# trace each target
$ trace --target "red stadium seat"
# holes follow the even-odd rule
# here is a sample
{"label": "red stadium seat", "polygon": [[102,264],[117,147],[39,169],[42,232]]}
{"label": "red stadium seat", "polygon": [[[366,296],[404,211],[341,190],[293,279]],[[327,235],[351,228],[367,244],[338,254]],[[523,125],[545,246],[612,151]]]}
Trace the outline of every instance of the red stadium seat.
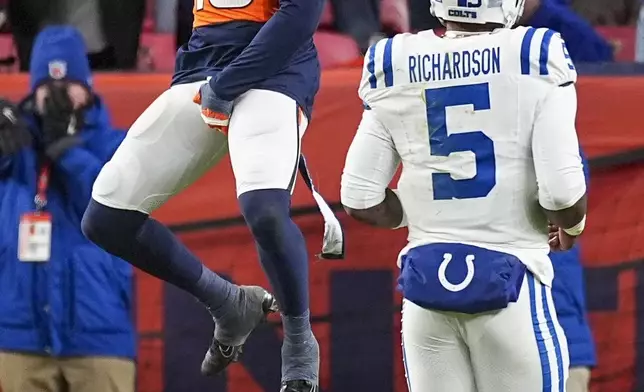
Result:
{"label": "red stadium seat", "polygon": [[331,28],[333,27],[334,23],[334,17],[333,10],[329,1],[326,1],[322,16],[320,20],[319,27],[324,29]]}
{"label": "red stadium seat", "polygon": [[354,40],[350,37],[340,34],[320,31],[315,34],[314,39],[316,47],[317,47],[322,68],[324,69],[342,67],[356,63],[356,59],[361,57],[358,47]]}
{"label": "red stadium seat", "polygon": [[608,41],[617,45],[617,49],[615,55],[615,61],[633,62],[635,58],[635,54],[636,28],[632,26],[596,26],[595,29]]}
{"label": "red stadium seat", "polygon": [[146,3],[144,20],[143,22],[142,31],[146,33],[152,33],[156,32],[155,14],[155,10],[157,5],[155,0],[145,0]]}
{"label": "red stadium seat", "polygon": [[12,72],[16,72],[18,68],[18,62],[15,53],[13,41],[12,36],[8,34],[0,34],[0,73]]}
{"label": "red stadium seat", "polygon": [[155,33],[156,25],[155,27],[155,22],[153,18],[146,17],[143,22],[142,31],[144,33]]}
{"label": "red stadium seat", "polygon": [[[409,13],[407,0],[381,0],[381,9],[380,16],[382,25],[386,30],[390,30],[394,32],[405,32],[409,31]],[[328,29],[333,28],[334,22],[334,16],[332,7],[329,1],[327,1],[320,22],[319,27],[323,29]]]}

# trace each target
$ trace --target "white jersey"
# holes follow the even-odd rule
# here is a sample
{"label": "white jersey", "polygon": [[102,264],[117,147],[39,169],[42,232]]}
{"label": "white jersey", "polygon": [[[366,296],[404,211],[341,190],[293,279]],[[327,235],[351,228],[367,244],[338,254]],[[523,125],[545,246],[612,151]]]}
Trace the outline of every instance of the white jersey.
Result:
{"label": "white jersey", "polygon": [[[455,38],[440,37],[429,31],[413,34],[403,34],[382,41],[370,48],[366,58],[359,94],[365,104],[365,113],[354,144],[365,134],[381,145],[367,148],[360,158],[351,159],[352,149],[361,149],[352,144],[343,177],[342,202],[350,208],[368,208],[382,201],[382,194],[364,192],[368,183],[359,185],[368,175],[350,167],[370,164],[380,167],[368,180],[373,183],[390,181],[400,161],[403,167],[397,190],[408,219],[409,248],[433,242],[458,242],[514,253],[547,285],[552,281],[552,268],[548,258],[547,221],[540,205],[550,210],[558,210],[572,206],[586,191],[575,128],[576,96],[574,85],[577,75],[560,35],[551,30],[520,27]],[[364,189],[359,197],[350,189]]]}

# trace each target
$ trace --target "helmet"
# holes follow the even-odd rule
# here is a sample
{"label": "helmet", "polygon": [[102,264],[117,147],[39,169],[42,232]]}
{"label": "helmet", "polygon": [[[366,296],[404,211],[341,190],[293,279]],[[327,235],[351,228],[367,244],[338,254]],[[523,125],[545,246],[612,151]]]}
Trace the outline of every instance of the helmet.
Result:
{"label": "helmet", "polygon": [[432,14],[441,20],[465,23],[482,24],[491,23],[500,24],[508,28],[513,27],[522,14],[524,8],[525,0],[431,0],[431,10]]}

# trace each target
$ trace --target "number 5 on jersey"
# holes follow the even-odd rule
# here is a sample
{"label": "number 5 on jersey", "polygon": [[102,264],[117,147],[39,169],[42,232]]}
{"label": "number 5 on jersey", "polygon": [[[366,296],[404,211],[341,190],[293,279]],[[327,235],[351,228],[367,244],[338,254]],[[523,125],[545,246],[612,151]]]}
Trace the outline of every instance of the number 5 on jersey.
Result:
{"label": "number 5 on jersey", "polygon": [[496,165],[493,141],[481,130],[477,130],[450,134],[447,128],[447,107],[471,105],[474,111],[490,110],[490,96],[488,83],[454,86],[425,90],[425,96],[426,100],[430,150],[431,155],[436,156],[447,157],[456,152],[472,152],[475,158],[476,174],[470,179],[454,179],[450,172],[440,172],[432,174],[434,200],[470,199],[486,197],[492,190],[496,184]]}

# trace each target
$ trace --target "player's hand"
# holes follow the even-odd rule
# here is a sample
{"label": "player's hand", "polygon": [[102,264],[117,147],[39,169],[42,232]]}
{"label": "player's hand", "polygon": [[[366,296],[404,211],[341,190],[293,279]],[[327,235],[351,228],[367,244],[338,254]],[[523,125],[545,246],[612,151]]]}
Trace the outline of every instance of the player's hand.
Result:
{"label": "player's hand", "polygon": [[63,138],[74,135],[77,131],[76,120],[74,119],[74,108],[73,103],[67,91],[67,86],[52,83],[42,89],[44,96],[40,115],[42,122],[43,141],[46,147],[52,144]]}
{"label": "player's hand", "polygon": [[574,245],[577,237],[573,237],[566,233],[563,229],[551,224],[548,225],[549,237],[548,241],[550,248],[550,250],[554,252],[559,251],[565,251],[571,249]]}
{"label": "player's hand", "polygon": [[225,134],[227,134],[230,117],[232,112],[233,102],[224,100],[218,97],[212,89],[208,82],[202,85],[198,93],[193,99],[193,101],[201,106],[201,116],[205,123],[211,128],[216,129]]}

